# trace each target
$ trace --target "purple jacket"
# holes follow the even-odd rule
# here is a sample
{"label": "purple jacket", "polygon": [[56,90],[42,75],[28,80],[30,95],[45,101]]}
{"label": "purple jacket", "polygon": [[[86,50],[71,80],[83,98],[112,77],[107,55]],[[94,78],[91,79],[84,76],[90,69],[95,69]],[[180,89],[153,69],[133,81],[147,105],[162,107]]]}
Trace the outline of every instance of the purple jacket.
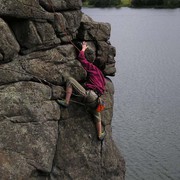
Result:
{"label": "purple jacket", "polygon": [[105,87],[105,80],[104,76],[100,70],[93,64],[88,61],[87,60],[85,57],[84,51],[80,51],[78,58],[82,65],[85,70],[87,71],[88,77],[87,81],[85,85],[85,88],[93,90],[99,95],[102,95],[104,93]]}

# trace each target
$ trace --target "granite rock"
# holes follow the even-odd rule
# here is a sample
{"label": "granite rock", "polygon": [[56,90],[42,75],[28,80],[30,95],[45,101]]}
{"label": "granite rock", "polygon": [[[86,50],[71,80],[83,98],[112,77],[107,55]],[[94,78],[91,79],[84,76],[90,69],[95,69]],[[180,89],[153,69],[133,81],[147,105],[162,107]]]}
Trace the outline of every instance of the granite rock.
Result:
{"label": "granite rock", "polygon": [[[109,23],[102,23],[96,22],[91,18],[81,12],[81,8],[82,4],[81,0],[61,0],[0,0],[0,76],[0,175],[1,179],[12,179],[17,180],[32,179],[43,180],[41,179],[62,180],[99,180],[103,179],[108,180],[124,180],[125,174],[125,163],[119,149],[117,149],[112,137],[112,129],[111,125],[113,114],[113,99],[114,89],[113,84],[108,76],[114,76],[116,71],[115,64],[115,57],[116,51],[109,41],[111,28]],[[57,99],[62,99],[65,95],[65,85],[66,77],[70,75],[80,82],[85,82],[87,75],[77,58],[79,50],[76,45],[84,40],[88,42],[88,46],[94,51],[96,57],[95,64],[103,73],[106,78],[106,89],[102,98],[106,104],[105,109],[102,113],[102,121],[103,127],[106,131],[106,136],[103,142],[98,141],[95,125],[91,116],[86,110],[86,107],[77,96],[73,96],[68,108],[63,108],[57,103]]]}

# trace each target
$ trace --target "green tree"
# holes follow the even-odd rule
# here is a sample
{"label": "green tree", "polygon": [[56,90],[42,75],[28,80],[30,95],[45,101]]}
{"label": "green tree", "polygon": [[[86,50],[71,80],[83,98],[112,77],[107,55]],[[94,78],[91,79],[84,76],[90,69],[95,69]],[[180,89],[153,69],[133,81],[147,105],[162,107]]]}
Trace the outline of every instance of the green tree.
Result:
{"label": "green tree", "polygon": [[150,6],[163,5],[163,0],[132,0],[132,5],[135,6]]}
{"label": "green tree", "polygon": [[89,0],[89,5],[94,5],[96,7],[105,7],[116,6],[120,4],[121,2],[121,0]]}
{"label": "green tree", "polygon": [[180,0],[132,0],[132,5],[136,7],[147,6],[158,6],[173,7],[179,7],[180,5]]}
{"label": "green tree", "polygon": [[131,4],[136,7],[142,6],[142,1],[140,0],[132,0]]}
{"label": "green tree", "polygon": [[162,0],[164,1],[164,5],[168,7],[180,7],[180,0]]}

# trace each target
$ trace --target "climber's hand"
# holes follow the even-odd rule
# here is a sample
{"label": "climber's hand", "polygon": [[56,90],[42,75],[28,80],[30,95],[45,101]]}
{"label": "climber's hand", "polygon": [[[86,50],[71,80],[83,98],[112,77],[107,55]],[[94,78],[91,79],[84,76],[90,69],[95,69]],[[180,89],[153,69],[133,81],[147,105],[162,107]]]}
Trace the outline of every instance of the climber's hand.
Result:
{"label": "climber's hand", "polygon": [[82,51],[85,51],[87,48],[88,47],[86,42],[84,41],[83,40],[82,47]]}

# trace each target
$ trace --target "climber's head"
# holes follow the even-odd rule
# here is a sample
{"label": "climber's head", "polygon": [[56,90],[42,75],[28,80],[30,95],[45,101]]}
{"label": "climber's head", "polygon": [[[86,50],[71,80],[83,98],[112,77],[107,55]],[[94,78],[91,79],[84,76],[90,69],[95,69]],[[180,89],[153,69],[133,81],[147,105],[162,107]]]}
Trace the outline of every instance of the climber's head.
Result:
{"label": "climber's head", "polygon": [[95,61],[96,57],[95,52],[92,48],[88,47],[85,51],[85,56],[88,61],[92,63]]}

